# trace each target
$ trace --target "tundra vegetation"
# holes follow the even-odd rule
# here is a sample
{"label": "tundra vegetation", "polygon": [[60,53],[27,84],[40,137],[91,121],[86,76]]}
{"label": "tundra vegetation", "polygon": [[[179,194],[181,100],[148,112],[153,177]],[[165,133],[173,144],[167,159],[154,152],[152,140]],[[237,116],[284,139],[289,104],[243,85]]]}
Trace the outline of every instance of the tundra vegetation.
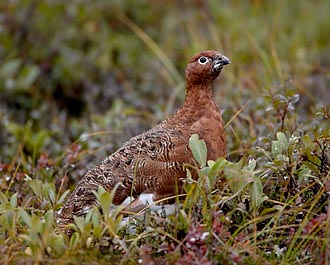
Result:
{"label": "tundra vegetation", "polygon": [[[16,0],[0,4],[0,147],[0,259],[6,264],[37,263],[76,263],[107,262],[123,264],[166,264],[323,264],[330,260],[330,71],[330,21],[329,17],[330,1],[155,1],[66,1],[60,0],[32,1]],[[120,147],[125,140],[152,127],[177,109],[184,97],[184,69],[190,57],[197,51],[207,49],[220,50],[233,61],[215,83],[214,94],[225,120],[229,157],[207,162],[205,142],[194,134],[189,142],[197,163],[188,167],[185,193],[173,216],[155,215],[148,210],[130,218],[124,225],[120,210],[109,212],[113,194],[100,188],[96,194],[103,210],[93,209],[83,218],[75,218],[73,237],[69,238],[56,230],[56,214],[69,192],[88,169]],[[191,170],[197,170],[200,178],[196,181],[188,177]]]}

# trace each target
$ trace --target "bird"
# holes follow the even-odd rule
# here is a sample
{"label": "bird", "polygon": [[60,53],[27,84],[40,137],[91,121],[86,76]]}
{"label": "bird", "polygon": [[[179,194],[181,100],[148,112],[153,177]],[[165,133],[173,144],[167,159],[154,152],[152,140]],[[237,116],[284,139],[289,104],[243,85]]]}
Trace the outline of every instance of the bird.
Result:
{"label": "bird", "polygon": [[[191,135],[196,134],[205,141],[207,148],[207,158],[213,160],[226,156],[227,148],[223,119],[219,108],[215,102],[212,90],[213,81],[218,77],[223,67],[231,63],[230,59],[216,51],[210,50],[197,52],[190,60],[185,71],[186,84],[185,99],[181,107],[171,116],[147,131],[128,140],[120,148],[90,170],[83,176],[58,213],[57,224],[61,231],[67,231],[68,224],[74,223],[74,217],[84,216],[93,206],[100,206],[94,193],[100,185],[107,191],[112,191],[116,185],[116,189],[112,204],[119,205],[129,198],[131,200],[126,207],[132,212],[137,212],[146,206],[168,197],[183,193],[183,180],[188,177],[184,164],[196,164],[189,146],[189,139]],[[197,172],[192,172],[192,178],[198,179]]]}

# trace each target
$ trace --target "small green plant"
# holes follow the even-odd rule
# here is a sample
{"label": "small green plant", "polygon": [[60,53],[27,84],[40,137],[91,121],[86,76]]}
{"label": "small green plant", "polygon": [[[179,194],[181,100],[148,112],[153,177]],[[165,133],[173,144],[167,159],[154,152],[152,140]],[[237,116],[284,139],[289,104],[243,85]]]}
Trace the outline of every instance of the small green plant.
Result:
{"label": "small green plant", "polygon": [[[24,253],[36,261],[42,261],[45,254],[57,256],[63,254],[65,249],[64,238],[61,234],[56,234],[54,229],[55,227],[55,222],[54,220],[55,214],[52,208],[58,202],[50,195],[46,195],[46,191],[42,189],[43,185],[49,185],[31,181],[33,180],[29,179],[28,181],[31,189],[33,189],[39,199],[38,200],[45,202],[54,199],[53,202],[46,203],[45,209],[41,210],[34,209],[30,207],[23,207],[18,205],[17,197],[18,193],[13,194],[9,201],[4,193],[0,192],[0,218],[2,226],[0,237],[3,239],[4,237],[8,238],[2,243],[7,244],[11,242],[20,242],[24,247]],[[28,204],[33,202],[32,197],[30,201],[25,203]]]}
{"label": "small green plant", "polygon": [[19,208],[18,211],[19,220],[21,220],[26,227],[26,231],[24,230],[20,233],[19,238],[23,239],[26,245],[25,253],[33,258],[38,261],[42,261],[44,254],[50,255],[54,251],[56,255],[64,253],[64,239],[62,235],[54,233],[54,214],[53,210],[46,211],[43,216],[39,216],[33,213],[29,214],[24,208]]}

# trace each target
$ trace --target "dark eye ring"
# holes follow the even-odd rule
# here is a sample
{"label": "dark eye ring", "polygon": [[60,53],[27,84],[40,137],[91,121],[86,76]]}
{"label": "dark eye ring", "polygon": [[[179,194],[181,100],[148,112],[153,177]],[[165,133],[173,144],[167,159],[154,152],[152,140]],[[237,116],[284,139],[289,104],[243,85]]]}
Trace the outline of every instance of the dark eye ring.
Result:
{"label": "dark eye ring", "polygon": [[203,56],[198,59],[199,64],[203,64],[202,65],[206,64],[209,60],[207,57]]}

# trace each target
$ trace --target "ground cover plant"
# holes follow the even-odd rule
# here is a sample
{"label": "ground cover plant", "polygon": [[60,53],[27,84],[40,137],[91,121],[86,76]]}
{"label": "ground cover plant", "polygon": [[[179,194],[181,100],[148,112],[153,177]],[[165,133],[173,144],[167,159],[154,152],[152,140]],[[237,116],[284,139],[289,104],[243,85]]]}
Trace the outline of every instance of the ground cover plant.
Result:
{"label": "ground cover plant", "polygon": [[[0,260],[6,264],[33,263],[71,263],[166,264],[325,264],[330,260],[330,73],[329,1],[160,1],[154,4],[147,1],[51,1],[22,1],[0,3],[0,147]],[[68,194],[87,169],[117,149],[125,140],[151,127],[175,111],[184,98],[184,67],[192,54],[203,49],[217,49],[231,59],[232,65],[225,69],[214,87],[215,99],[223,112],[228,143],[228,158],[207,162],[204,140],[193,134],[190,142],[197,164],[188,166],[185,195],[173,216],[152,213],[148,210],[124,220],[118,210],[109,212],[113,195],[100,188],[97,193],[103,211],[94,208],[83,218],[76,218],[75,232],[70,239],[56,229],[56,214]],[[197,170],[200,177],[196,182],[188,177],[191,170]]]}

